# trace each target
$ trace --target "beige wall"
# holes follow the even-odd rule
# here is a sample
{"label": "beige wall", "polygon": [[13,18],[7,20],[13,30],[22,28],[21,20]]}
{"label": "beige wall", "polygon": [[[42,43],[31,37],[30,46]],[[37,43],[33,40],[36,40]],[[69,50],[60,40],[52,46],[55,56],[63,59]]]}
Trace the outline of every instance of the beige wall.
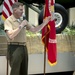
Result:
{"label": "beige wall", "polygon": [[75,27],[75,8],[70,8],[69,11],[69,24],[70,26],[74,25]]}
{"label": "beige wall", "polygon": [[[38,26],[38,13],[33,10],[30,8],[28,8],[28,18],[29,23],[30,23],[36,26],[37,24]],[[26,15],[27,17],[27,14],[25,14]],[[25,11],[26,11],[26,10],[25,9]]]}
{"label": "beige wall", "polygon": [[29,8],[29,22],[35,25],[38,25],[38,13],[37,13],[33,10]]}

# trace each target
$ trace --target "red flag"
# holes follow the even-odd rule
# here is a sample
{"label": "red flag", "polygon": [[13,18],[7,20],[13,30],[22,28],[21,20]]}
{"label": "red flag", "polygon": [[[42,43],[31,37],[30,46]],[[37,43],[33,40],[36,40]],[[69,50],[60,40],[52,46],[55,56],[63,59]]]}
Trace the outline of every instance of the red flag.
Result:
{"label": "red flag", "polygon": [[42,30],[42,40],[46,47],[46,49],[48,56],[48,61],[51,66],[55,65],[57,62],[57,55],[56,42],[56,31],[55,26],[54,13],[54,5],[55,1],[53,0],[45,0],[45,6],[44,15],[44,19],[49,16],[51,16],[51,20]]}
{"label": "red flag", "polygon": [[3,21],[4,20],[9,17],[12,13],[12,7],[10,7],[14,4],[12,3],[19,1],[17,0],[4,0],[3,4],[2,17]]}

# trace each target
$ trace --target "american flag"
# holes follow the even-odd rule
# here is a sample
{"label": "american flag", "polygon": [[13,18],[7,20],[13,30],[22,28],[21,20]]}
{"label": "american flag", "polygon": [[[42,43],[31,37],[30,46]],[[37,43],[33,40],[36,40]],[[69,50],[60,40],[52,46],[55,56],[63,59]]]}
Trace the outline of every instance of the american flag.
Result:
{"label": "american flag", "polygon": [[3,4],[2,17],[3,21],[4,20],[9,17],[12,13],[12,7],[10,7],[14,4],[12,3],[19,1],[17,0],[4,0]]}

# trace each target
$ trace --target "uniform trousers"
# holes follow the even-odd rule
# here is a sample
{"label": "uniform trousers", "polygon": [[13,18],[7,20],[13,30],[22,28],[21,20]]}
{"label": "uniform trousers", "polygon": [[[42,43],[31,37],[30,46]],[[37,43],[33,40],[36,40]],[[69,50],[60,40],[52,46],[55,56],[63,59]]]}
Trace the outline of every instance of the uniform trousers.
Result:
{"label": "uniform trousers", "polygon": [[23,45],[10,45],[12,44],[8,45],[8,48],[7,57],[11,68],[10,75],[28,75],[28,56],[27,47]]}

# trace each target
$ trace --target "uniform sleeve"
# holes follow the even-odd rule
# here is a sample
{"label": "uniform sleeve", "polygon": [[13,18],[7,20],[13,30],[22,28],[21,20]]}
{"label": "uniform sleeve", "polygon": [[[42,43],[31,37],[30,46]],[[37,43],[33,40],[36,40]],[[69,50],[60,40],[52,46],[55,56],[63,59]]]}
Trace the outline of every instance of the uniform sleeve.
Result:
{"label": "uniform sleeve", "polygon": [[7,19],[4,23],[4,28],[5,32],[7,30],[12,30],[12,25],[10,21],[8,20]]}

